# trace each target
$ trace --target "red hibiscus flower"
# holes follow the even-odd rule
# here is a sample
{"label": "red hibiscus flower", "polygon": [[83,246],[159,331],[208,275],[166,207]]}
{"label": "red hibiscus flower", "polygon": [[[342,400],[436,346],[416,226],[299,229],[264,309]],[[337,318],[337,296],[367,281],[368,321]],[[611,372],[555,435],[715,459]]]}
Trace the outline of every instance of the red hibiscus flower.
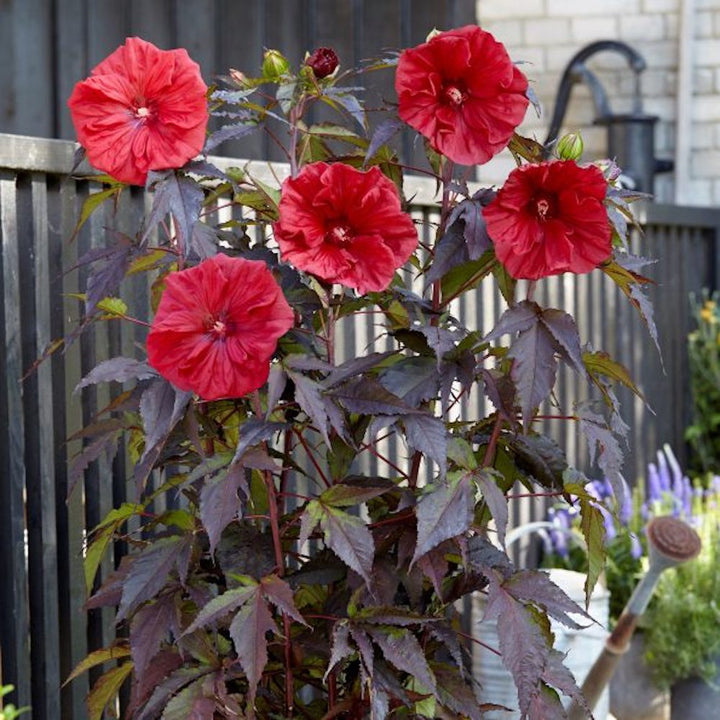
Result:
{"label": "red hibiscus flower", "polygon": [[583,273],[589,272],[610,256],[612,249],[610,223],[603,203],[607,189],[607,183],[601,171],[595,166],[581,167],[571,160],[525,165],[513,171],[494,199],[483,211],[488,233],[494,243],[496,255],[514,278],[534,279],[566,272]]}
{"label": "red hibiscus flower", "polygon": [[362,295],[370,291],[382,291],[389,286],[396,270],[404,264],[417,246],[418,238],[412,218],[401,209],[399,196],[394,184],[375,167],[365,172],[341,163],[330,164],[319,162],[305,166],[297,177],[284,181],[279,208],[280,218],[273,228],[283,259],[329,283],[339,283],[355,289]]}
{"label": "red hibiscus flower", "polygon": [[144,185],[149,171],[180,167],[199,153],[204,144],[208,116],[206,96],[207,88],[201,77],[199,67],[183,49],[164,51],[139,38],[133,37],[93,69],[90,77],[76,84],[68,103],[79,141],[86,150],[90,161],[95,167],[126,183]]}
{"label": "red hibiscus flower", "polygon": [[269,361],[275,351],[278,339],[294,325],[293,312],[265,263],[218,254],[194,267],[169,274],[165,282],[165,288],[147,340],[148,361],[159,373],[182,390],[192,390],[206,401],[226,397],[241,397],[263,385],[269,375]]}
{"label": "red hibiscus flower", "polygon": [[439,33],[427,42],[403,52],[399,59],[395,81],[400,118],[427,138],[436,150],[457,163],[480,164],[486,162],[506,146],[515,129],[523,119],[528,103],[525,93],[528,85],[526,78],[512,63],[503,45],[477,26],[466,26],[458,29]]}

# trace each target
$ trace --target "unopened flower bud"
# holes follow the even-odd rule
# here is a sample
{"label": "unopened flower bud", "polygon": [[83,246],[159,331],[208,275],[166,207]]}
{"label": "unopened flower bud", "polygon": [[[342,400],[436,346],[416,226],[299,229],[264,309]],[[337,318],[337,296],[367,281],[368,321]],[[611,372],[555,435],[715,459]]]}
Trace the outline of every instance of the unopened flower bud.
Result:
{"label": "unopened flower bud", "polygon": [[279,51],[271,49],[265,52],[263,57],[262,72],[264,78],[271,80],[276,80],[289,71],[289,61]]}
{"label": "unopened flower bud", "polygon": [[436,36],[441,34],[442,31],[438,30],[437,28],[433,28],[428,34],[426,38],[426,42],[428,42]]}
{"label": "unopened flower bud", "polygon": [[307,57],[305,64],[311,68],[316,78],[321,79],[329,76],[333,74],[337,68],[339,63],[338,56],[332,48],[320,47],[315,50],[312,54]]}
{"label": "unopened flower bud", "polygon": [[247,79],[246,75],[242,72],[233,68],[229,68],[229,74],[231,78],[238,86],[243,87],[247,84]]}
{"label": "unopened flower bud", "polygon": [[565,135],[558,141],[557,146],[558,156],[564,160],[578,160],[582,155],[584,148],[584,144],[580,132]]}

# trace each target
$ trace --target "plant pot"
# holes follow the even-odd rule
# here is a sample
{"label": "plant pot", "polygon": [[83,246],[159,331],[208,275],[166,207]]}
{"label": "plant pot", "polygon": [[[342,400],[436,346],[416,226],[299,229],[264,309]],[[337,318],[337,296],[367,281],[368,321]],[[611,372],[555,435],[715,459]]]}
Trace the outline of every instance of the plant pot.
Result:
{"label": "plant pot", "polygon": [[671,692],[671,720],[705,720],[718,717],[720,705],[720,664],[712,685],[697,677],[688,678],[677,682],[673,685]]}
{"label": "plant pot", "polygon": [[632,638],[629,649],[621,658],[610,683],[610,711],[617,720],[671,720],[670,707],[670,693],[657,687],[643,658],[645,650],[644,635],[639,631]]}

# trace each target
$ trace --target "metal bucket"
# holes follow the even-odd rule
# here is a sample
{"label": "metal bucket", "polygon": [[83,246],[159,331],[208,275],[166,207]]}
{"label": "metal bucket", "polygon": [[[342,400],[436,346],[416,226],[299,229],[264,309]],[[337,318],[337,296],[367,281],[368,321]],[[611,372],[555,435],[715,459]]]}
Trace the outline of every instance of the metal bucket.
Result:
{"label": "metal bucket", "polygon": [[[573,674],[579,687],[600,653],[608,636],[609,606],[609,594],[606,588],[598,584],[593,592],[588,610],[589,615],[598,623],[579,630],[569,628],[553,620],[551,625],[555,638],[554,649],[567,654],[564,663]],[[479,702],[499,704],[514,709],[510,711],[488,711],[484,716],[488,720],[518,720],[521,715],[519,711],[517,690],[512,677],[497,654],[477,643],[473,643],[473,675],[476,682],[476,694]],[[472,636],[496,650],[499,645],[496,621],[483,620],[486,598],[482,593],[476,593],[472,600]],[[584,589],[585,574],[563,569],[549,569],[548,573],[552,581],[565,591],[572,600],[583,608],[585,600]],[[609,691],[606,687],[593,712],[595,720],[606,720],[609,710]],[[518,528],[513,535],[508,535],[508,545],[528,532],[554,527],[549,523],[533,523],[526,528]],[[577,616],[577,622],[585,625],[588,620]],[[570,698],[564,698],[566,706],[570,703]]]}

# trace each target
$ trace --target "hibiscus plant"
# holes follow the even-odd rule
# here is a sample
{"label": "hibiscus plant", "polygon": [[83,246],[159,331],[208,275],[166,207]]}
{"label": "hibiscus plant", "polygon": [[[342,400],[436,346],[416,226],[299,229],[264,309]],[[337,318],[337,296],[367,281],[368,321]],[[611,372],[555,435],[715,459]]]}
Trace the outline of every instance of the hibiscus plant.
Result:
{"label": "hibiscus plant", "polygon": [[[487,594],[487,615],[498,621],[501,654],[518,687],[520,714],[532,718],[563,717],[560,695],[580,695],[552,642],[548,616],[574,626],[575,604],[541,572],[515,569],[503,547],[513,486],[521,482],[532,493],[564,495],[578,504],[591,559],[587,590],[596,582],[603,560],[603,522],[580,472],[570,468],[560,448],[536,430],[540,404],[551,402],[559,365],[570,367],[594,389],[593,400],[557,410],[558,421],[575,423],[616,492],[623,492],[616,380],[636,389],[625,370],[605,354],[585,346],[572,316],[534,300],[535,284],[556,273],[605,272],[652,326],[641,278],[627,245],[630,194],[619,186],[617,166],[580,161],[576,137],[548,149],[516,132],[530,104],[528,82],[500,42],[476,25],[432,34],[425,43],[363,67],[356,77],[370,82],[374,72],[394,72],[398,101],[371,133],[353,73],[340,71],[334,51],[321,47],[294,68],[279,51],[266,51],[259,78],[233,71],[209,92],[185,50],[165,51],[132,37],[76,86],[69,103],[80,142],[106,185],[86,201],[80,220],[136,183],[148,189],[148,211],[139,226],[107,231],[107,245],[79,259],[87,274],[81,330],[95,322],[134,322],[148,331],[137,356],[106,359],[80,383],[124,382],[121,394],[81,433],[87,441],[70,469],[75,477],[100,454],[122,448],[132,462],[135,498],[112,510],[89,536],[85,560],[90,608],[116,607],[117,640],[87,656],[72,675],[105,664],[88,697],[91,718],[99,718],[129,680],[126,718],[344,718],[481,717],[484,711],[458,615],[459,600],[474,591]],[[421,135],[427,151],[426,173],[437,180],[439,220],[424,234],[407,209],[402,165],[391,146],[393,135],[407,124]],[[287,151],[287,179],[273,187],[246,169],[220,170],[208,154],[223,141],[261,131],[271,118],[273,139]],[[496,283],[508,306],[491,332],[464,326],[454,312],[456,299],[473,295],[480,282]],[[335,336],[338,326],[370,312],[389,350],[340,358]],[[518,164],[500,190],[468,187],[467,172],[508,147]],[[152,322],[128,317],[126,276],[143,274],[152,288]],[[408,454],[382,475],[365,472],[363,459],[383,456],[377,444],[392,435],[400,439]],[[132,548],[111,574],[97,578],[104,557],[116,542]],[[491,403],[487,416],[464,416],[460,400],[482,392]],[[311,124],[309,111],[323,105],[337,119]],[[219,204],[232,204],[234,221],[215,223]],[[220,129],[205,131],[210,114]]]}

